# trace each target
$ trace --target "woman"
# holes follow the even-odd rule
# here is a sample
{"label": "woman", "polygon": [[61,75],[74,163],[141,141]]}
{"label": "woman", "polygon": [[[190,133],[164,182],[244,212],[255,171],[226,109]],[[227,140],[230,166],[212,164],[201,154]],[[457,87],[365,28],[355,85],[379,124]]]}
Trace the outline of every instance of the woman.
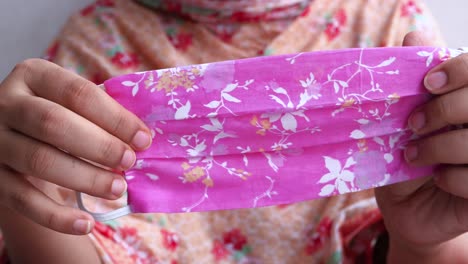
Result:
{"label": "woman", "polygon": [[[101,198],[116,199],[124,194],[126,186],[118,172],[130,168],[135,161],[134,151],[146,149],[151,143],[148,127],[112,100],[94,85],[74,73],[98,84],[113,76],[137,71],[248,57],[340,48],[380,46],[400,46],[407,31],[417,30],[429,32],[429,42],[420,34],[410,34],[405,38],[404,45],[441,45],[441,40],[426,7],[419,1],[406,0],[334,1],[321,0],[231,1],[156,1],[99,0],[71,17],[45,57],[62,67],[40,60],[28,60],[18,65],[1,85],[1,151],[0,223],[6,245],[4,259],[16,263],[297,263],[369,262],[381,255],[373,247],[385,231],[381,215],[371,191],[357,193],[295,204],[264,208],[203,213],[131,215],[104,224],[95,222],[88,214],[60,204],[74,205],[73,193],[68,189],[81,191]],[[468,193],[455,182],[467,180],[462,166],[442,169],[436,178],[431,177],[378,189],[376,193],[390,237],[389,263],[454,261],[452,253],[457,252],[460,261],[466,259],[462,247],[465,239]],[[436,94],[446,94],[433,100],[410,118],[410,124],[417,133],[425,134],[445,125],[468,121],[463,100],[466,94],[467,55],[443,63],[426,78],[426,87]],[[423,140],[406,151],[408,161],[415,164],[463,164],[468,162],[464,154],[463,130]],[[109,210],[122,204],[89,198],[87,202],[93,211]],[[93,162],[89,163],[75,157],[82,157]]]}

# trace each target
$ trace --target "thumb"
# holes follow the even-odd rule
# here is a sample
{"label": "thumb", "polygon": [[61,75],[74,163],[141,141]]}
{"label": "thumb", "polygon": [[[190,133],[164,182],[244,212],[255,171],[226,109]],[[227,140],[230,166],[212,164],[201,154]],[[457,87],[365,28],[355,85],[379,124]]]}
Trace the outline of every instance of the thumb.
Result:
{"label": "thumb", "polygon": [[424,33],[420,31],[415,31],[408,33],[404,38],[403,42],[403,46],[430,46],[434,44],[428,36]]}

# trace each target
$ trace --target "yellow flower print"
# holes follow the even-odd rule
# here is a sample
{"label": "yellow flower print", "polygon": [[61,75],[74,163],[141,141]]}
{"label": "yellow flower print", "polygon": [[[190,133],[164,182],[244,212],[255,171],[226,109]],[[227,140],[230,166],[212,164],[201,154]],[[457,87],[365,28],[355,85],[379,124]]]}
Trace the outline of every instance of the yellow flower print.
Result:
{"label": "yellow flower print", "polygon": [[269,120],[265,119],[263,120],[261,120],[260,123],[262,127],[266,130],[269,130],[271,128],[271,124]]}
{"label": "yellow flower print", "polygon": [[355,103],[355,99],[353,98],[349,98],[351,99],[347,99],[342,105],[343,108],[349,107],[353,105]]}
{"label": "yellow flower print", "polygon": [[[205,176],[205,170],[204,168],[199,166],[193,167],[188,163],[184,161],[181,165],[184,171],[184,180],[187,182],[195,182],[204,176]],[[208,187],[213,187],[214,183],[212,179],[207,176],[202,182],[203,184]]]}
{"label": "yellow flower print", "polygon": [[451,58],[451,56],[450,52],[448,52],[444,49],[440,49],[438,53],[438,55],[439,59],[443,61],[447,60]]}
{"label": "yellow flower print", "polygon": [[195,77],[200,76],[204,73],[198,68],[196,67],[192,67],[187,69],[181,69],[176,72],[167,70],[162,73],[157,82],[154,81],[154,77],[151,72],[149,76],[144,83],[146,89],[150,89],[160,91],[164,90],[167,94],[179,88],[185,89],[189,91],[195,89]]}
{"label": "yellow flower print", "polygon": [[366,139],[360,139],[357,144],[360,152],[366,152],[368,149],[367,143]]}
{"label": "yellow flower print", "polygon": [[250,122],[251,125],[256,127],[258,122],[258,120],[257,116],[253,116]]}
{"label": "yellow flower print", "polygon": [[152,72],[150,72],[148,77],[149,78],[144,81],[145,87],[145,89],[149,89],[152,84],[154,84],[154,76]]}
{"label": "yellow flower print", "polygon": [[393,99],[398,99],[401,97],[396,93],[394,93],[390,95],[389,94],[388,98]]}
{"label": "yellow flower print", "polygon": [[181,166],[184,170],[187,170],[191,168],[191,167],[187,162],[183,162]]}
{"label": "yellow flower print", "polygon": [[252,173],[246,171],[241,169],[236,169],[235,171],[238,176],[239,174],[239,177],[243,180],[247,180],[247,178],[245,178],[252,175]]}
{"label": "yellow flower print", "polygon": [[205,186],[209,187],[213,187],[214,184],[212,179],[210,178],[205,178],[202,182]]}
{"label": "yellow flower print", "polygon": [[144,85],[145,83],[145,88],[148,89],[149,89],[152,84],[152,81],[148,80],[145,80]]}
{"label": "yellow flower print", "polygon": [[398,102],[400,98],[400,96],[396,93],[394,93],[388,96],[388,101],[386,101],[390,104],[393,104]]}
{"label": "yellow flower print", "polygon": [[198,180],[200,178],[205,175],[205,172],[203,168],[198,166],[195,167],[189,171],[184,173],[185,180],[188,182],[194,182]]}
{"label": "yellow flower print", "polygon": [[261,128],[255,132],[258,134],[264,136],[269,129],[271,129],[272,125],[270,121],[267,119],[265,119],[259,120],[257,116],[253,116],[253,117],[250,122],[251,125],[256,127]]}
{"label": "yellow flower print", "polygon": [[197,67],[192,67],[191,70],[192,74],[197,75],[197,76],[201,74],[201,73],[200,69],[196,68]]}
{"label": "yellow flower print", "polygon": [[185,88],[187,90],[193,87],[195,83],[191,80],[189,75],[188,75],[186,70],[183,70],[179,72],[175,74],[170,72],[171,71],[165,71],[159,79],[158,83],[156,85],[156,90],[158,91],[165,90],[167,94],[168,93],[181,87],[181,88]]}

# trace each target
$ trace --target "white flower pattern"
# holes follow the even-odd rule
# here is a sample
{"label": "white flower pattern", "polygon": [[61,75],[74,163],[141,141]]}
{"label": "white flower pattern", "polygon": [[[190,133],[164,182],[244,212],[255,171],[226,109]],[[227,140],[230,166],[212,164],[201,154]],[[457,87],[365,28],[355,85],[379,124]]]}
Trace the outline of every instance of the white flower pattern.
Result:
{"label": "white flower pattern", "polygon": [[[263,206],[346,193],[396,182],[400,174],[407,178],[422,176],[428,169],[410,169],[405,167],[401,153],[406,143],[414,137],[406,126],[406,117],[413,108],[429,98],[420,88],[421,80],[428,68],[459,54],[453,50],[425,47],[401,47],[382,49],[356,49],[328,52],[302,53],[290,56],[266,57],[137,73],[112,79],[105,83],[106,91],[122,104],[143,119],[151,129],[155,142],[149,150],[138,155],[136,166],[125,174],[129,185],[130,201],[135,211],[183,212],[213,210],[223,203],[224,209]],[[372,155],[378,164],[374,176],[366,174],[367,155]],[[176,200],[173,207],[155,204],[151,197],[156,191],[162,195],[159,199]],[[229,69],[229,78],[223,79],[222,68]],[[218,70],[214,74],[204,75],[214,69]],[[136,200],[130,200],[138,195],[143,198]]]}

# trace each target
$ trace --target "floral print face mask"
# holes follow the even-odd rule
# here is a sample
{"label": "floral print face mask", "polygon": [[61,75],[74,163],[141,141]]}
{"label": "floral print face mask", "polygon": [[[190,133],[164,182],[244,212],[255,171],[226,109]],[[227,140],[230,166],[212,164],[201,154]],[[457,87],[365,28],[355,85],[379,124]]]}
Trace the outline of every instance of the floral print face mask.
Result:
{"label": "floral print face mask", "polygon": [[[128,184],[128,206],[107,214],[93,214],[97,220],[104,221],[130,213],[166,212],[186,212],[249,208],[290,203],[348,193],[408,180],[431,174],[433,167],[409,167],[404,160],[403,153],[406,143],[415,138],[407,126],[407,118],[414,108],[428,100],[430,96],[423,86],[424,75],[434,66],[461,53],[452,49],[428,47],[395,47],[389,48],[347,49],[245,59],[135,73],[110,79],[103,84],[107,93],[140,118],[153,130],[154,142],[148,150],[137,154],[136,166],[124,173]],[[84,210],[80,196],[79,205]]]}

